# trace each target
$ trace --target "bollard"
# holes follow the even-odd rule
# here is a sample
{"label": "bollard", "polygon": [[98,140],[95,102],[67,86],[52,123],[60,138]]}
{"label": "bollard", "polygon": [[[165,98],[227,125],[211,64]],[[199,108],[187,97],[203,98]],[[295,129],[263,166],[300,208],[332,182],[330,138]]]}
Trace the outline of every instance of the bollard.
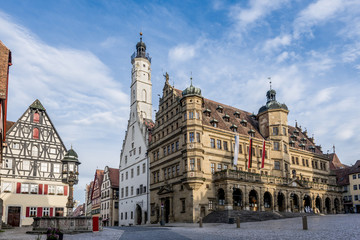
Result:
{"label": "bollard", "polygon": [[202,228],[203,226],[203,221],[201,216],[199,222],[199,227]]}
{"label": "bollard", "polygon": [[307,216],[303,216],[302,219],[303,226],[303,230],[308,230]]}
{"label": "bollard", "polygon": [[238,217],[237,220],[237,228],[240,228],[240,217]]}

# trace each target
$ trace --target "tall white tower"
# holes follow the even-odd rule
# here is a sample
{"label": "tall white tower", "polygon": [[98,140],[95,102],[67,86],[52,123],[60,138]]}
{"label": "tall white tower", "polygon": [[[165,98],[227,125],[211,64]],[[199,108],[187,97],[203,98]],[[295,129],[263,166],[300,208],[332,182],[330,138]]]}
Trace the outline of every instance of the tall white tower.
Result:
{"label": "tall white tower", "polygon": [[142,33],[140,33],[140,40],[136,46],[136,52],[131,56],[132,70],[131,95],[131,101],[130,124],[133,124],[137,119],[142,123],[144,118],[147,119],[152,119],[152,98],[151,67],[151,59],[148,53],[146,53],[146,44],[142,40]]}
{"label": "tall white tower", "polygon": [[132,68],[131,95],[130,115],[127,129],[120,156],[119,175],[119,225],[137,225],[147,223],[149,218],[148,204],[149,194],[149,174],[148,176],[149,163],[147,155],[149,132],[154,125],[152,121],[152,101],[151,66],[151,58],[146,52],[146,46],[142,39],[142,35],[140,32],[140,40],[136,46],[136,51],[131,57]]}

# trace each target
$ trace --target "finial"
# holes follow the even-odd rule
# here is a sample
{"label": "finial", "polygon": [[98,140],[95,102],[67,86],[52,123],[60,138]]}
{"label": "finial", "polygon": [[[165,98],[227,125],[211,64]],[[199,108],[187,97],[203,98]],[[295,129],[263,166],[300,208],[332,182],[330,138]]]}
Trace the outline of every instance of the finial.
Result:
{"label": "finial", "polygon": [[192,75],[192,71],[191,73],[191,78],[190,76],[191,83],[191,87],[192,85],[192,78],[193,80]]}
{"label": "finial", "polygon": [[142,31],[140,31],[140,42],[142,42],[142,35],[143,35]]}
{"label": "finial", "polygon": [[272,85],[271,78],[272,77],[268,77],[269,82],[270,86],[270,91],[272,88],[272,86],[271,83]]}
{"label": "finial", "polygon": [[295,127],[297,128],[298,127],[297,122],[297,120],[295,120]]}
{"label": "finial", "polygon": [[71,145],[71,149],[73,149],[72,143]]}
{"label": "finial", "polygon": [[335,153],[335,145],[333,143],[333,153]]}

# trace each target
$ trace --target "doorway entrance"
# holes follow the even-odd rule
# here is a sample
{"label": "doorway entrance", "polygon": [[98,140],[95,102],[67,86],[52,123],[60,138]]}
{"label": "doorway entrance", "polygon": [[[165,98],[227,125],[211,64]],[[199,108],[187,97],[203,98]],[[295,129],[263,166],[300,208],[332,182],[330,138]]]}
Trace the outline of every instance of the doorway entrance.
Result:
{"label": "doorway entrance", "polygon": [[20,217],[21,207],[8,207],[8,217],[7,224],[8,224],[14,227],[19,227],[20,225]]}
{"label": "doorway entrance", "polygon": [[136,221],[137,225],[141,225],[142,221],[142,210],[140,206],[138,205],[136,205],[136,219],[137,217]]}
{"label": "doorway entrance", "polygon": [[283,193],[279,192],[278,195],[277,199],[278,201],[277,200],[278,206],[278,210],[281,212],[285,211],[285,198]]}
{"label": "doorway entrance", "polygon": [[169,198],[166,198],[164,204],[164,219],[166,223],[169,223],[170,207],[170,202]]}

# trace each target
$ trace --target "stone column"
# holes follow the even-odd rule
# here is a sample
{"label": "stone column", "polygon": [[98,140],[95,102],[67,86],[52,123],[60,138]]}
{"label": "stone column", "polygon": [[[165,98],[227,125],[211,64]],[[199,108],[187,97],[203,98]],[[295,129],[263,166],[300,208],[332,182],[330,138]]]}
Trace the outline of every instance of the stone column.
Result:
{"label": "stone column", "polygon": [[262,189],[260,186],[259,191],[259,211],[265,211],[264,204],[264,198]]}
{"label": "stone column", "polygon": [[245,193],[244,198],[245,206],[244,204],[245,210],[250,210],[249,203],[249,192],[246,186],[245,187]]}
{"label": "stone column", "polygon": [[233,210],[233,191],[232,186],[229,185],[231,184],[226,184],[225,195],[225,209],[228,210]]}
{"label": "stone column", "polygon": [[277,193],[275,189],[274,191],[274,209],[275,211],[279,211],[279,209],[277,201]]}

